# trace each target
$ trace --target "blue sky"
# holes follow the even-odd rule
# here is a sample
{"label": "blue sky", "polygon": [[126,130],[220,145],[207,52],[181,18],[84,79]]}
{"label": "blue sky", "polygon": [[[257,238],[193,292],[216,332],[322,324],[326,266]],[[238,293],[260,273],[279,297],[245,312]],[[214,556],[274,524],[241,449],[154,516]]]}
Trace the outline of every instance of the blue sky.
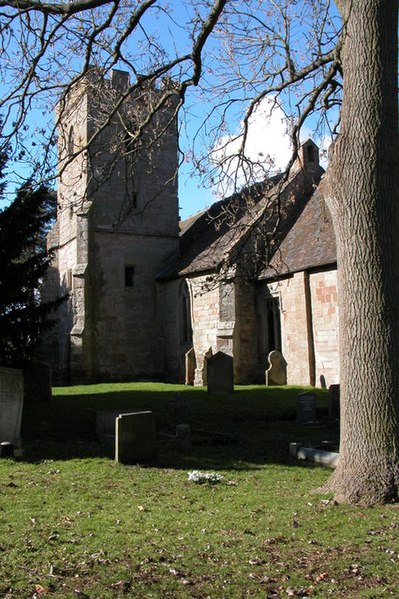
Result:
{"label": "blue sky", "polygon": [[206,188],[192,170],[191,166],[183,163],[179,171],[179,205],[180,209],[179,213],[182,220],[210,205],[217,199],[210,189]]}
{"label": "blue sky", "polygon": [[[144,23],[151,31],[158,30],[158,39],[170,54],[185,53],[191,46],[190,31],[192,18],[196,11],[204,11],[203,1],[174,0],[168,13],[162,12],[158,14],[154,10]],[[282,114],[278,109],[268,123],[264,111],[260,110],[253,120],[248,141],[248,151],[252,159],[256,160],[257,156],[272,154],[278,168],[283,169],[289,158],[289,149],[282,125]],[[201,180],[190,162],[183,160],[179,173],[179,196],[180,214],[182,219],[204,208],[219,198],[221,194],[231,192],[228,188],[223,190],[218,186],[214,186],[213,190]],[[183,151],[189,156],[192,145],[192,141],[205,117],[216,100],[204,95],[200,90],[193,90],[188,91],[187,107],[181,119],[181,136],[180,141]],[[242,113],[238,107],[227,114],[224,133],[224,141],[228,140],[230,135],[240,133]],[[36,126],[45,126],[45,122],[51,123],[51,109],[47,108],[44,115],[38,110],[30,115],[28,122],[32,129]],[[205,127],[198,138],[197,149],[201,154],[207,144],[212,148],[218,141],[217,136],[212,137],[207,133],[213,129],[210,125],[207,131]],[[204,59],[204,76],[205,86],[212,87],[214,80],[213,68],[215,56]],[[140,73],[141,60],[144,60],[135,48],[141,43],[137,37],[129,41],[137,57],[137,68]],[[75,58],[65,69],[65,73],[79,61]],[[213,49],[217,46],[211,39],[209,48]],[[240,100],[240,93],[237,89],[233,91]],[[308,129],[303,135],[304,139],[310,134]],[[17,163],[17,170],[21,171],[21,165]],[[243,2],[244,8],[248,4]],[[0,94],[4,90],[0,88]],[[11,184],[9,190],[13,189]]]}

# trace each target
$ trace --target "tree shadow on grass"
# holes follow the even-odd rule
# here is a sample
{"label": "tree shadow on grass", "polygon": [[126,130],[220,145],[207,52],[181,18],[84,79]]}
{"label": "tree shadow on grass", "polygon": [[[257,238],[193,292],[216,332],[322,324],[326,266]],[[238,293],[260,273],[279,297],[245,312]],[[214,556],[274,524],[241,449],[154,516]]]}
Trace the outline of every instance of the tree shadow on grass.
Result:
{"label": "tree shadow on grass", "polygon": [[[157,430],[173,435],[178,421],[182,418],[195,430],[210,433],[209,438],[203,434],[198,445],[194,433],[194,442],[189,449],[180,448],[170,440],[158,443],[158,459],[149,466],[189,469],[255,469],[267,464],[299,465],[297,461],[290,459],[288,449],[289,443],[294,441],[309,444],[317,444],[324,440],[337,441],[337,429],[328,426],[326,393],[316,389],[318,423],[310,427],[298,427],[295,422],[297,394],[304,388],[292,387],[240,387],[231,395],[210,395],[203,389],[180,386],[148,384],[149,385],[105,385],[55,390],[56,394],[50,403],[27,404],[24,409],[23,432],[26,461],[41,461],[45,459],[65,460],[91,458],[113,459],[113,452],[98,443],[96,436],[96,412],[106,410],[126,412],[150,410],[155,414]],[[181,395],[176,399],[176,392]]]}

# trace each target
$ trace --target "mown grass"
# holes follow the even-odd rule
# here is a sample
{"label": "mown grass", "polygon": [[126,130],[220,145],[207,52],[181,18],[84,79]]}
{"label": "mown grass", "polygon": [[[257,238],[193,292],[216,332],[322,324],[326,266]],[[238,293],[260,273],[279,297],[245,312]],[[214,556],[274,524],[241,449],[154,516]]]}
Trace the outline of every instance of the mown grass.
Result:
{"label": "mown grass", "polygon": [[[148,383],[56,388],[51,404],[26,405],[23,427],[26,453],[24,461],[0,460],[0,597],[88,597],[102,599],[121,597],[147,598],[170,597],[195,599],[308,597],[317,598],[399,597],[398,547],[399,511],[395,505],[366,510],[348,506],[339,506],[318,490],[331,473],[322,468],[293,461],[288,454],[289,441],[336,441],[338,431],[327,427],[325,394],[318,392],[318,425],[308,428],[295,426],[296,388],[239,387],[232,396],[210,396],[202,389]],[[95,411],[101,409],[154,409],[158,429],[173,430],[173,394],[180,391],[185,402],[185,414],[193,428],[227,435],[225,444],[195,446],[186,451],[171,447],[160,449],[158,463],[145,466],[121,466],[95,440]],[[212,470],[224,475],[224,481],[214,486],[196,485],[186,478],[191,469]]]}

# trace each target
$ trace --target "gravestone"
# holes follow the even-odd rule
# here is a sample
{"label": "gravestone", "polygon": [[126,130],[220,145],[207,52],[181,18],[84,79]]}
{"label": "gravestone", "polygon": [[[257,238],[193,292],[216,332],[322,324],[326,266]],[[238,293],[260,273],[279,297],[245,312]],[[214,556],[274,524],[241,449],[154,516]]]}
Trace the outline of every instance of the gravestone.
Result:
{"label": "gravestone", "polygon": [[212,357],[213,353],[212,348],[209,348],[205,354],[204,353],[203,362],[203,366],[201,374],[202,380],[201,385],[206,386],[207,386],[208,382],[208,376],[207,372],[208,360]]}
{"label": "gravestone", "polygon": [[13,443],[6,441],[0,443],[0,457],[3,458],[10,458],[14,457],[14,447]]}
{"label": "gravestone", "polygon": [[186,398],[179,393],[175,393],[169,405],[173,421],[173,428],[180,424],[185,424],[189,423],[190,419],[190,412],[189,405]]}
{"label": "gravestone", "polygon": [[24,369],[24,398],[26,402],[43,402],[50,401],[52,397],[52,392],[51,369],[48,363],[36,361],[31,361]]}
{"label": "gravestone", "polygon": [[207,359],[207,371],[208,387],[207,389],[209,393],[232,393],[234,386],[234,379],[233,358],[229,355],[219,351],[219,352]]}
{"label": "gravestone", "polygon": [[195,372],[196,366],[196,361],[194,348],[191,348],[185,355],[185,385],[194,385]]}
{"label": "gravestone", "polygon": [[110,450],[114,450],[115,444],[115,426],[116,418],[122,413],[121,410],[116,411],[114,410],[103,410],[96,412],[96,437],[99,443],[105,447]]}
{"label": "gravestone", "polygon": [[157,452],[155,421],[153,413],[149,411],[120,414],[116,419],[115,424],[115,461],[125,464],[135,464],[156,458]]}
{"label": "gravestone", "polygon": [[179,447],[183,449],[187,449],[191,447],[191,429],[190,425],[186,424],[178,424],[176,427],[176,435],[178,442]]}
{"label": "gravestone", "polygon": [[23,374],[22,370],[0,367],[0,442],[9,442],[14,444],[20,440],[21,424],[23,406],[24,392]]}
{"label": "gravestone", "polygon": [[329,422],[335,422],[339,421],[340,417],[340,384],[334,384],[329,386],[329,399],[328,397],[329,405]]}
{"label": "gravestone", "polygon": [[311,393],[306,392],[298,394],[297,399],[297,424],[302,425],[306,425],[315,423],[316,417],[316,396]]}
{"label": "gravestone", "polygon": [[268,357],[269,367],[266,373],[266,385],[272,386],[287,385],[287,363],[282,354],[278,350],[274,350],[269,353]]}

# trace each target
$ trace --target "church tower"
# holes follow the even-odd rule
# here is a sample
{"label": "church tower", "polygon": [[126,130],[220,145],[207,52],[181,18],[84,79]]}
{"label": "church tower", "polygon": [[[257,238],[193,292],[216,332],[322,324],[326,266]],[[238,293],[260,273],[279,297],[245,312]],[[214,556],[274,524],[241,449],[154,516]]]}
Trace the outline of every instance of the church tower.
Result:
{"label": "church tower", "polygon": [[54,291],[58,285],[58,293],[69,293],[69,298],[60,309],[58,324],[52,334],[51,359],[55,382],[84,382],[162,378],[164,367],[156,279],[166,259],[178,249],[179,224],[177,186],[178,148],[176,108],[176,97],[171,89],[146,86],[139,90],[129,91],[129,74],[115,69],[107,80],[98,69],[93,69],[82,81],[74,85],[59,103],[57,113],[59,137],[59,168],[57,221],[48,242],[58,247],[49,279]]}

